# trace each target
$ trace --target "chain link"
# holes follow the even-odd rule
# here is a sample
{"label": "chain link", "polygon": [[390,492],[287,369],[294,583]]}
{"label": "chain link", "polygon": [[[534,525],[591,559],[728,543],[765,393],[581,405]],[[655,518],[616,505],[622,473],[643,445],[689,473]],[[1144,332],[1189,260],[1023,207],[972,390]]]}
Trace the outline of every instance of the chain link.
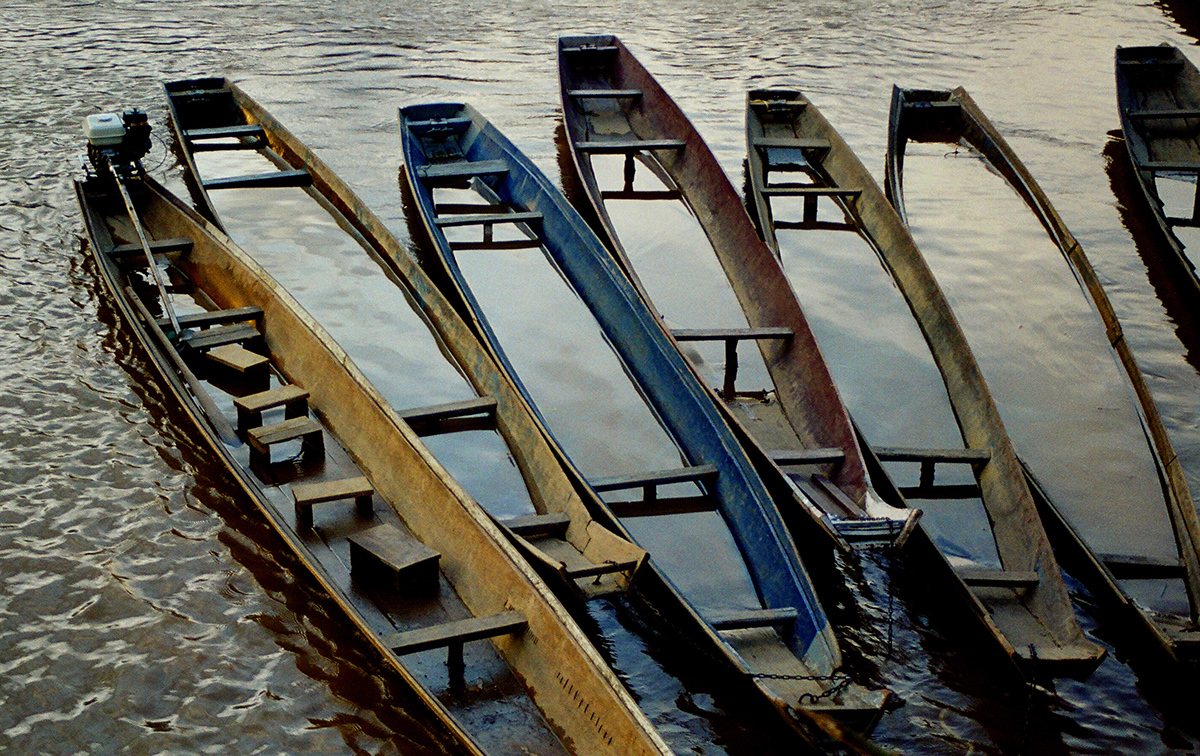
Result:
{"label": "chain link", "polygon": [[785,680],[823,682],[832,683],[819,694],[804,693],[799,696],[799,704],[814,704],[822,700],[834,698],[846,690],[852,683],[852,679],[844,673],[836,673],[830,675],[777,674],[772,673],[753,673],[752,677],[756,679],[773,680]]}

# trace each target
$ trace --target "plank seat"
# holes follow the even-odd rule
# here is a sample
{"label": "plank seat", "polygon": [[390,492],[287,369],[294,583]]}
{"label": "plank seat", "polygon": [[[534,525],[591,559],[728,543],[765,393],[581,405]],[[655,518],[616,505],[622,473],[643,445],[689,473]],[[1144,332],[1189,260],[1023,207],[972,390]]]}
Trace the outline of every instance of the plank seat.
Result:
{"label": "plank seat", "polygon": [[786,631],[792,627],[798,618],[798,611],[793,607],[784,607],[780,608],[764,608],[718,613],[709,618],[709,623],[715,630],[722,631],[769,627],[777,627]]}
{"label": "plank seat", "polygon": [[682,149],[687,145],[683,140],[670,138],[664,139],[622,139],[594,141],[581,141],[576,143],[576,149],[581,152],[593,154],[632,154],[649,150]]}
{"label": "plank seat", "polygon": [[1135,120],[1171,119],[1186,118],[1195,118],[1200,117],[1200,109],[1163,109],[1143,110],[1129,111],[1128,118]]}
{"label": "plank seat", "polygon": [[1169,579],[1184,578],[1186,573],[1185,568],[1178,558],[1172,560],[1132,555],[1097,554],[1097,556],[1116,579]]}
{"label": "plank seat", "polygon": [[243,323],[232,323],[223,325],[218,325],[202,330],[189,332],[183,335],[181,341],[191,349],[200,352],[207,351],[217,347],[242,344],[261,338],[261,333],[254,325]]}
{"label": "plank seat", "polygon": [[282,406],[285,410],[285,419],[304,416],[308,411],[309,392],[293,383],[272,389],[235,398],[234,403],[237,413],[239,431],[245,431],[262,425],[262,412]]}
{"label": "plank seat", "polygon": [[875,452],[881,461],[954,463],[975,464],[987,463],[991,458],[991,450],[986,448],[948,449],[940,449],[909,447],[876,447]]}
{"label": "plank seat", "polygon": [[1035,588],[1040,583],[1040,575],[1034,571],[1016,571],[999,569],[969,568],[955,571],[968,587],[977,587],[1023,589]]}
{"label": "plank seat", "polygon": [[507,164],[501,160],[484,160],[482,161],[462,161],[432,164],[417,166],[416,171],[418,177],[434,185],[444,182],[455,182],[475,177],[494,176],[504,175],[508,173]]}
{"label": "plank seat", "polygon": [[458,646],[461,654],[462,643],[510,634],[519,634],[524,631],[528,624],[523,614],[515,610],[507,610],[495,614],[458,620],[382,636],[381,641],[399,655],[409,654],[437,648]]}
{"label": "plank seat", "polygon": [[543,242],[539,239],[519,239],[515,240],[493,240],[471,241],[458,241],[448,242],[452,251],[499,250],[515,250],[540,248]]}
{"label": "plank seat", "polygon": [[630,572],[638,566],[639,560],[619,561],[610,561],[600,564],[594,564],[580,567],[564,568],[564,572],[567,578],[574,579],[589,577],[594,577],[621,572]]}
{"label": "plank seat", "polygon": [[267,357],[251,351],[237,344],[230,344],[208,350],[205,354],[208,359],[216,364],[240,374],[252,375],[261,372],[265,378],[269,361]]}
{"label": "plank seat", "polygon": [[221,95],[230,96],[232,93],[230,89],[226,87],[219,87],[217,88],[196,88],[187,90],[171,91],[169,93],[172,98],[207,98]]}
{"label": "plank seat", "polygon": [[366,477],[359,476],[350,478],[312,483],[294,485],[292,489],[294,508],[298,523],[301,528],[309,529],[313,528],[313,507],[317,504],[354,498],[359,514],[369,517],[373,512],[373,500],[374,488]]}
{"label": "plank seat", "polygon": [[683,197],[678,190],[602,190],[601,197],[605,200],[678,200]]}
{"label": "plank seat", "polygon": [[782,327],[760,327],[754,328],[702,329],[673,329],[672,334],[678,342],[695,341],[725,341],[725,366],[722,385],[720,390],[721,396],[727,400],[737,398],[736,379],[739,367],[737,348],[740,341],[768,339],[790,340],[794,334],[790,328]]}
{"label": "plank seat", "polygon": [[710,481],[718,475],[716,466],[705,464],[667,470],[649,472],[627,476],[596,479],[591,484],[593,489],[598,492],[624,490],[641,487],[649,488],[676,483]]}
{"label": "plank seat", "polygon": [[253,462],[270,463],[270,448],[275,445],[299,439],[306,453],[323,454],[324,450],[323,432],[320,425],[309,416],[287,419],[278,423],[252,428],[247,431],[247,441],[250,447]]}
{"label": "plank seat", "polygon": [[312,184],[312,177],[306,169],[290,169],[274,171],[266,173],[208,179],[201,182],[206,190],[250,188],[274,188],[307,187]]}
{"label": "plank seat", "polygon": [[560,48],[560,52],[564,54],[583,54],[606,53],[616,53],[619,48],[614,45],[583,45],[574,47],[564,47]]}
{"label": "plank seat", "polygon": [[442,132],[461,133],[472,125],[471,119],[464,117],[454,117],[452,118],[408,121],[407,126],[410,131],[415,134],[433,132]]}
{"label": "plank seat", "polygon": [[525,538],[550,537],[564,538],[571,520],[568,515],[561,513],[550,513],[524,516],[501,521],[503,525],[513,532]]}
{"label": "plank seat", "polygon": [[[263,311],[259,306],[253,306],[200,312],[177,315],[176,320],[181,328],[205,328],[213,326],[256,320],[262,317]],[[167,327],[171,322],[166,318],[161,318],[157,321],[160,327]]]}
{"label": "plank seat", "polygon": [[1140,69],[1154,69],[1177,70],[1183,69],[1184,61],[1173,58],[1169,59],[1155,58],[1142,60],[1134,59],[1118,59],[1118,63],[1121,67],[1133,70]]}
{"label": "plank seat", "polygon": [[622,99],[640,99],[642,96],[642,90],[638,89],[575,89],[567,91],[568,96],[580,99],[599,99],[603,98]]}
{"label": "plank seat", "polygon": [[771,451],[767,454],[777,465],[784,466],[816,465],[825,464],[839,464],[845,461],[845,453],[843,449],[834,447],[822,448]]}
{"label": "plank seat", "polygon": [[1152,171],[1163,172],[1200,173],[1200,162],[1190,161],[1149,161],[1139,165],[1137,168]]}
{"label": "plank seat", "polygon": [[185,137],[190,140],[200,140],[224,138],[258,137],[265,138],[265,130],[257,124],[237,124],[217,127],[190,129],[184,131]]}
{"label": "plank seat", "polygon": [[493,397],[477,397],[477,398],[403,410],[398,413],[401,418],[411,426],[420,435],[431,435],[438,430],[438,424],[453,420],[476,421],[463,423],[461,429],[495,428],[497,403]]}
{"label": "plank seat", "polygon": [[754,146],[761,149],[780,148],[818,150],[827,151],[831,149],[831,145],[828,139],[817,137],[780,137],[758,136],[751,139]]}
{"label": "plank seat", "polygon": [[834,187],[777,184],[763,187],[762,192],[764,196],[794,196],[806,198],[811,197],[815,198],[824,196],[838,198],[857,199],[863,193],[858,189],[849,189]]}
{"label": "plank seat", "polygon": [[428,593],[437,589],[438,580],[439,553],[409,535],[394,525],[385,523],[356,533],[347,538],[350,545],[351,573],[354,579],[371,580],[387,579],[397,591],[407,593]]}
{"label": "plank seat", "polygon": [[717,511],[717,504],[714,497],[705,495],[692,495],[656,497],[633,501],[621,501],[605,502],[614,515],[619,518],[657,517],[681,514],[712,512]]}
{"label": "plank seat", "polygon": [[[149,242],[149,247],[152,254],[185,253],[190,252],[193,246],[193,240],[189,238],[167,238],[169,239],[153,240]],[[121,258],[121,262],[145,263],[145,253],[143,247],[139,244],[125,244],[114,246],[109,256],[115,259]]]}
{"label": "plank seat", "polygon": [[500,223],[510,223],[514,224],[523,223],[540,223],[543,219],[541,212],[497,212],[493,213],[437,215],[434,220],[436,226],[443,228],[477,225],[489,226]]}

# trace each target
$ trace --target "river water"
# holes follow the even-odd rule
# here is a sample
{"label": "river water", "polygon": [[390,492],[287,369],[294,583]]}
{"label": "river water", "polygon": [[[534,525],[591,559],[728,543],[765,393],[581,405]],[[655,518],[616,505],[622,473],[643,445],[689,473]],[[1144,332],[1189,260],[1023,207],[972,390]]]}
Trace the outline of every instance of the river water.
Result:
{"label": "river water", "polygon": [[[439,751],[418,708],[290,558],[152,380],[149,367],[97,289],[69,179],[79,174],[80,123],[88,113],[142,106],[166,139],[162,80],[226,74],[274,113],[370,203],[402,240],[411,240],[397,185],[396,107],[448,99],[472,102],[552,177],[558,178],[555,37],[566,32],[616,32],[690,115],[737,185],[741,183],[745,89],[791,85],[807,93],[877,176],[882,177],[890,87],[966,87],[1026,162],[1089,253],[1155,394],[1195,490],[1200,482],[1200,333],[1149,239],[1134,236],[1143,219],[1125,186],[1111,71],[1114,45],[1171,42],[1196,59],[1197,13],[1181,2],[1009,0],[987,4],[957,0],[761,2],[486,3],[462,0],[431,4],[386,2],[23,2],[7,1],[0,37],[0,407],[0,750],[16,753],[422,753]],[[1100,626],[1093,602],[1075,587],[1084,626],[1111,654],[1088,682],[1059,681],[1039,692],[1009,683],[912,574],[882,555],[868,555],[844,566],[850,587],[843,606],[830,608],[849,656],[867,680],[893,689],[899,702],[876,730],[879,741],[911,753],[1155,753],[1193,750],[1200,737],[1187,674],[1154,667],[1121,632]],[[713,714],[712,735],[671,734],[682,750],[740,752],[737,724]],[[161,142],[148,162],[160,175],[177,180],[180,168]]]}

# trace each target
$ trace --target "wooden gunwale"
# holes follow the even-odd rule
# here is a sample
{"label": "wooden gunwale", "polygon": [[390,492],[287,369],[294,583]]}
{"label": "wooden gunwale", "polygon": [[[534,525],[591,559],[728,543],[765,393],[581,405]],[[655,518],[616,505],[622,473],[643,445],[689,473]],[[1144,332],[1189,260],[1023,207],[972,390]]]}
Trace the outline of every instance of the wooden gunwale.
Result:
{"label": "wooden gunwale", "polygon": [[[758,347],[767,366],[785,420],[795,435],[795,449],[838,447],[846,456],[831,478],[862,510],[869,486],[863,456],[850,419],[788,279],[753,227],[738,193],[691,122],[659,84],[616,37],[560,37],[559,71],[563,118],[571,159],[598,222],[601,238],[651,309],[655,309],[652,299],[638,277],[604,204],[614,194],[602,192],[592,166],[591,153],[580,146],[595,141],[573,90],[639,90],[641,97],[620,104],[631,135],[643,140],[674,140],[683,142],[683,149],[657,150],[643,158],[680,198],[701,224],[752,328],[786,327],[794,334],[790,340],[758,340]],[[562,53],[582,40],[607,40],[617,53],[589,70],[583,83],[582,55]],[[745,444],[758,445],[750,427],[741,424],[738,413],[714,391],[714,398],[727,410]],[[785,475],[760,449],[752,451],[760,468],[771,467],[773,476]],[[816,522],[820,530],[842,549],[847,547],[827,522]]]}
{"label": "wooden gunwale", "polygon": [[[1104,324],[1109,344],[1116,354],[1137,399],[1137,408],[1157,470],[1176,541],[1175,545],[1184,569],[1190,612],[1187,622],[1195,629],[1200,598],[1200,523],[1191,492],[1156,403],[1133,353],[1125,339],[1116,313],[1083,249],[1038,183],[1001,134],[964,89],[960,87],[946,92],[899,91],[905,102],[935,99],[958,105],[958,117],[947,123],[948,132],[938,134],[938,140],[965,141],[981,154],[1023,199],[1061,253]],[[1153,616],[1129,600],[1104,562],[1093,556],[1086,561],[1105,574],[1093,576],[1089,583],[1104,593],[1118,592],[1119,597],[1109,597],[1135,609],[1141,622],[1156,627],[1151,636],[1159,641],[1167,641],[1166,651],[1175,656],[1178,651],[1169,637],[1174,630],[1160,625]],[[1072,549],[1091,552],[1086,543],[1072,527]],[[1043,509],[1054,508],[1054,503],[1042,492]],[[1056,508],[1052,518],[1066,520]]]}
{"label": "wooden gunwale", "polygon": [[[765,90],[749,93],[747,100],[747,145],[766,132],[752,103],[755,98],[793,100],[798,106],[793,118],[781,118],[776,130],[796,137],[821,140],[829,145],[827,153],[812,166],[833,186],[860,191],[856,199],[839,203],[858,233],[872,247],[896,283],[920,329],[940,373],[966,448],[988,461],[973,465],[1003,567],[1008,570],[1040,573],[1043,581],[1018,604],[967,588],[921,526],[917,542],[936,572],[951,576],[951,582],[1004,653],[1023,670],[1034,662],[1071,675],[1090,671],[1103,657],[1103,651],[1085,638],[1077,622],[1064,583],[1018,461],[965,338],[945,298],[906,227],[865,167],[815,106],[795,90]],[[767,200],[762,196],[763,164],[757,150],[751,145],[748,156],[753,203],[765,238],[776,254],[779,249]]]}
{"label": "wooden gunwale", "polygon": [[[310,150],[242,90],[226,80],[217,78],[207,88],[228,91],[238,119],[264,129],[266,142],[260,150],[282,170],[304,168],[313,178],[308,191],[364,248],[379,256],[391,278],[410,294],[445,354],[480,396],[494,400],[496,425],[524,479],[533,504],[538,513],[562,513],[571,520],[563,536],[588,564],[603,565],[617,561],[629,569],[604,575],[603,591],[628,590],[645,558],[645,552],[592,518],[574,482],[566,473],[517,392],[442,294],[370,208]],[[562,654],[568,665],[543,663],[534,655],[516,648],[508,637],[493,641],[530,692],[552,726],[577,752],[669,753],[669,749],[597,651],[542,580],[532,576],[532,586],[544,606],[536,618],[528,615],[530,634],[547,652]],[[528,579],[532,569],[557,582],[574,599],[584,599],[600,590],[592,579],[569,577],[564,564],[523,539],[514,544],[418,441],[426,462],[440,473],[472,518],[487,520],[482,527],[506,555],[520,554],[520,570]],[[430,528],[439,528],[437,513],[414,510],[408,514]],[[172,102],[173,123],[178,139],[188,125]],[[396,408],[388,408],[410,437],[418,437]],[[564,679],[580,694],[573,699],[564,690]],[[189,81],[166,85],[169,102],[173,86],[186,88]],[[451,538],[446,549],[455,548]]]}
{"label": "wooden gunwale", "polygon": [[[403,173],[424,226],[476,328],[514,384],[522,391],[551,439],[553,434],[505,353],[456,262],[449,241],[436,223],[433,196],[420,179],[426,158],[407,124],[437,117],[449,120],[467,117],[475,124],[461,141],[464,160],[506,162],[509,171],[491,185],[475,186],[486,199],[542,214],[541,243],[566,281],[590,308],[633,379],[691,465],[712,465],[718,473],[711,489],[745,556],[765,605],[800,608],[799,625],[818,623],[809,640],[788,644],[813,674],[830,676],[840,664],[839,650],[790,538],[777,513],[704,388],[663,327],[638,296],[596,236],[544,175],[470,105],[441,104],[401,108],[400,127],[405,166]],[[674,613],[689,618],[691,627],[735,670],[750,678],[757,672],[697,611],[650,559],[661,589],[675,605]],[[885,695],[868,696],[856,690],[845,696],[861,726],[872,727]],[[754,680],[791,724],[809,715],[771,693],[760,678]],[[595,503],[613,529],[627,535],[627,531],[597,495]],[[811,707],[836,716],[842,703],[828,702]],[[779,565],[769,578],[753,560]],[[759,545],[764,553],[749,548],[750,540]],[[559,446],[565,464],[575,469]]]}
{"label": "wooden gunwale", "polygon": [[[1200,277],[1184,243],[1174,232],[1165,212],[1155,181],[1156,170],[1169,170],[1168,162],[1178,164],[1178,169],[1186,171],[1200,163],[1200,88],[1200,71],[1178,48],[1164,44],[1159,46],[1117,47],[1115,53],[1115,77],[1117,102],[1125,146],[1140,188],[1162,237],[1169,247],[1180,274],[1181,285],[1189,287],[1193,301],[1200,293]],[[1148,118],[1148,113],[1165,110],[1173,112],[1173,117]],[[1188,128],[1186,134],[1164,134],[1166,126],[1177,130],[1181,124]]]}

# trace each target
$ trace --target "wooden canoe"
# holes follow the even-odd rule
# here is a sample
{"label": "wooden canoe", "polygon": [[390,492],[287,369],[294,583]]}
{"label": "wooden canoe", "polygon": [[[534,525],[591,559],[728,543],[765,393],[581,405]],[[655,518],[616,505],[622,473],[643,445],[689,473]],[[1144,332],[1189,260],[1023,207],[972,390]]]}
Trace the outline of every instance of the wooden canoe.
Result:
{"label": "wooden canoe", "polygon": [[[906,227],[859,159],[813,104],[797,90],[752,90],[747,101],[747,135],[752,205],[769,246],[779,253],[779,231],[796,232],[796,247],[803,251],[803,237],[810,229],[842,225],[837,232],[860,236],[862,255],[881,260],[889,288],[894,285],[906,304],[896,303],[900,318],[914,318],[924,342],[910,347],[928,349],[942,401],[954,423],[958,447],[945,449],[879,449],[879,456],[889,462],[914,462],[922,465],[922,483],[903,492],[911,499],[979,501],[987,514],[979,526],[994,545],[999,564],[980,572],[979,556],[954,560],[954,584],[1001,648],[1022,667],[1039,666],[1055,673],[1088,674],[1103,657],[1103,650],[1085,638],[1077,622],[1061,574],[1013,448],[957,321]],[[806,200],[802,220],[784,223],[772,213],[770,186],[813,186],[813,193],[825,192],[827,217],[820,219],[817,205]],[[951,466],[970,471],[974,485],[960,486],[937,484],[937,464],[945,476]],[[951,573],[949,557],[938,553],[924,528],[921,540],[939,573]],[[874,359],[895,360],[901,355],[885,353]],[[884,412],[903,413],[906,407],[889,407]],[[1016,578],[1031,577],[1023,587]],[[919,416],[909,426],[925,423]],[[931,411],[914,406],[909,412]]]}
{"label": "wooden canoe", "polygon": [[1186,244],[1176,229],[1186,231],[1200,225],[1200,146],[1200,71],[1178,48],[1164,44],[1156,46],[1116,47],[1115,70],[1117,101],[1126,148],[1142,193],[1178,265],[1181,288],[1190,290],[1193,303],[1200,294],[1200,279]]}
{"label": "wooden canoe", "polygon": [[[514,314],[511,299],[484,298],[480,289],[494,275],[482,270],[469,281],[463,266],[463,255],[486,255],[491,267],[537,266],[548,274],[541,281],[582,301],[577,308],[607,341],[603,347],[636,386],[635,403],[666,438],[666,457],[682,458],[685,467],[663,471],[645,469],[644,457],[632,459],[632,469],[589,464],[577,453],[587,442],[563,444],[564,452],[597,492],[642,494],[604,507],[611,528],[629,532],[612,512],[681,524],[665,526],[674,547],[700,555],[716,547],[691,536],[688,521],[675,519],[697,512],[713,513],[753,585],[743,604],[729,607],[730,595],[701,601],[700,592],[679,588],[696,582],[697,575],[672,569],[663,550],[651,550],[651,561],[679,610],[672,613],[690,617],[693,629],[729,667],[748,680],[795,726],[810,727],[813,712],[839,717],[868,729],[876,719],[887,694],[852,686],[841,671],[838,644],[780,515],[702,384],[592,231],[549,180],[479,113],[467,105],[441,104],[402,108],[400,118],[405,178],[426,231],[477,328],[555,439],[562,440],[580,433],[609,442],[609,428],[587,425],[559,408],[560,386],[570,386],[573,374],[588,374],[591,364],[538,370],[539,360],[558,365],[563,354],[573,354],[587,334],[577,327],[563,333],[547,325],[505,323],[508,337],[535,329],[532,347],[522,344],[522,368],[516,368],[515,343],[502,344],[497,324]],[[583,383],[584,402],[613,417],[623,412],[603,385]],[[472,228],[466,239],[449,242],[447,231]],[[686,496],[673,495],[680,482],[691,488]]]}
{"label": "wooden canoe", "polygon": [[[206,440],[270,523],[402,680],[413,687],[441,724],[449,741],[471,753],[627,753],[669,753],[562,607],[488,516],[449,478],[414,433],[316,322],[237,245],[147,177],[128,182],[141,225],[160,265],[167,264],[172,285],[171,306],[187,330],[170,336],[158,320],[164,309],[136,262],[143,253],[133,225],[111,183],[93,179],[76,185],[98,271],[112,299],[169,388]],[[500,698],[502,715],[477,722],[466,686]],[[241,345],[211,346],[223,326],[239,323],[245,331]],[[280,460],[279,445],[290,427],[301,445],[299,458]],[[228,426],[235,406],[241,417],[236,438]],[[236,350],[249,366],[239,373]],[[451,670],[442,665],[448,647]],[[277,402],[259,392],[270,388]]]}
{"label": "wooden canoe", "polygon": [[[903,140],[966,143],[1015,190],[1047,233],[1103,325],[1104,334],[1127,381],[1119,399],[1129,399],[1127,437],[1145,437],[1148,463],[1140,472],[1155,482],[1148,487],[1161,489],[1162,497],[1156,500],[1121,489],[1129,467],[1123,465],[1119,476],[1097,485],[1107,491],[1102,506],[1135,512],[1148,507],[1146,520],[1156,512],[1165,523],[1160,532],[1174,558],[1161,562],[1140,551],[1131,535],[1118,539],[1124,550],[1104,547],[1098,542],[1105,517],[1094,509],[1102,504],[1086,502],[1069,510],[1046,495],[1040,508],[1053,536],[1061,535],[1097,595],[1106,595],[1121,607],[1133,611],[1163,648],[1174,656],[1194,656],[1197,640],[1197,601],[1200,596],[1200,524],[1188,484],[1154,400],[1109,301],[1085,253],[1049,199],[1008,143],[965,90],[896,90],[893,99],[893,120],[897,129],[894,196],[901,208]],[[1164,592],[1186,596],[1186,612],[1141,604],[1126,589],[1144,578],[1173,582]],[[1072,471],[1073,475],[1099,477],[1095,468]],[[1026,455],[1024,463],[1037,471],[1041,460]],[[1044,495],[1051,482],[1043,472],[1038,487]],[[1109,407],[1108,403],[1097,397],[1092,405]]]}
{"label": "wooden canoe", "polygon": [[[518,393],[440,291],[368,206],[310,150],[240,88],[221,78],[169,82],[165,87],[178,143],[182,146],[201,209],[206,208],[216,217],[216,209],[197,167],[197,152],[207,150],[253,151],[266,157],[273,172],[256,174],[261,185],[283,187],[294,177],[323,200],[326,211],[341,227],[348,228],[366,251],[385,264],[441,344],[430,342],[419,356],[426,361],[451,364],[450,375],[466,375],[465,399],[427,407],[397,406],[401,398],[393,398],[393,407],[423,434],[478,430],[481,408],[502,438],[508,454],[521,473],[531,509],[518,517],[506,517],[500,521],[543,575],[583,600],[627,590],[644,556],[644,551],[600,525],[590,515],[575,484],[569,479]],[[489,458],[470,463],[473,468],[487,463],[509,468],[508,458]],[[302,267],[306,261],[297,258],[293,264]],[[493,502],[483,497],[485,510]],[[400,313],[385,313],[384,317],[398,317]]]}
{"label": "wooden canoe", "polygon": [[[678,106],[615,36],[560,37],[558,51],[563,119],[571,158],[605,242],[649,306],[668,322],[677,345],[698,356],[705,342],[724,342],[725,351],[720,380],[711,380],[714,395],[733,418],[765,477],[786,480],[796,501],[838,546],[888,544],[910,530],[920,512],[889,507],[870,488],[864,458],[851,422],[808,323],[787,278],[755,230],[740,197],[704,141]],[[679,256],[692,251],[687,243],[644,261],[648,267],[672,272],[651,278],[638,270],[628,250],[661,244],[661,226],[670,225],[677,236],[679,222],[698,224],[711,248],[700,251],[695,261]],[[654,224],[642,221],[639,234],[620,235],[611,213],[615,203],[633,200],[645,211],[661,213],[667,203],[685,210]],[[765,386],[737,387],[738,345],[755,342],[766,367]],[[623,180],[601,181],[595,168],[600,155],[624,157]],[[719,296],[732,287],[732,308],[721,313],[712,305],[697,307],[692,297]],[[748,345],[740,360],[758,361]]]}

